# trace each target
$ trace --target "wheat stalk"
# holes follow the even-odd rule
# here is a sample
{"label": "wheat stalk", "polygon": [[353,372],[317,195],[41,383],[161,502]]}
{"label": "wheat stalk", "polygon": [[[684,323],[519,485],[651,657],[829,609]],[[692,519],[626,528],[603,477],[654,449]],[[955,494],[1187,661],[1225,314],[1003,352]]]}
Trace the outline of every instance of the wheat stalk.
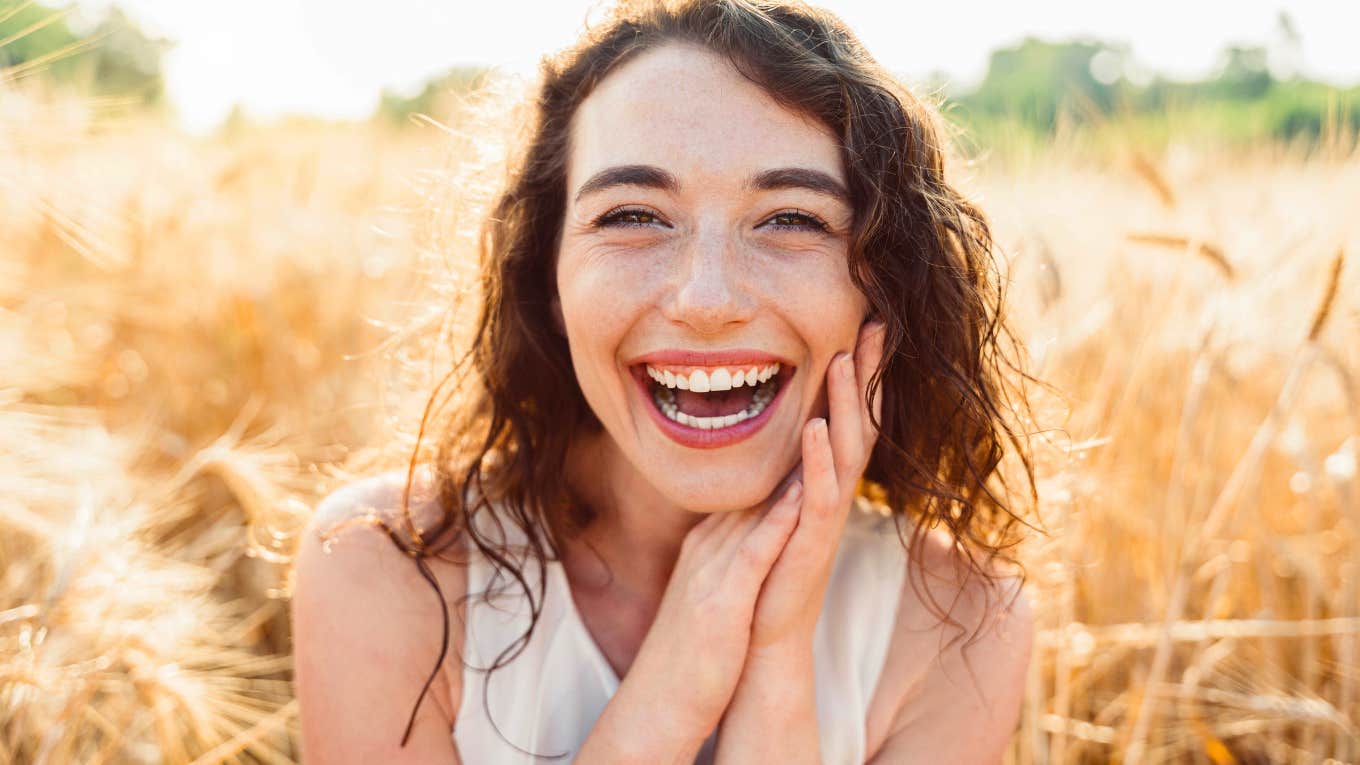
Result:
{"label": "wheat stalk", "polygon": [[1344,262],[1344,249],[1339,249],[1332,261],[1323,295],[1314,311],[1307,337],[1308,341],[1315,342],[1320,335],[1330,315],[1338,291],[1341,274]]}
{"label": "wheat stalk", "polygon": [[1133,172],[1149,186],[1166,208],[1174,208],[1177,203],[1177,198],[1171,186],[1157,167],[1142,152],[1133,152],[1129,159]]}
{"label": "wheat stalk", "polygon": [[1036,635],[1036,645],[1055,648],[1070,643],[1075,635],[1080,635],[1082,640],[1091,640],[1096,645],[1117,645],[1129,648],[1154,647],[1165,632],[1172,642],[1200,642],[1214,640],[1258,638],[1274,639],[1309,638],[1339,635],[1360,635],[1360,617],[1336,617],[1310,620],[1292,619],[1245,619],[1183,620],[1167,625],[1155,623],[1134,623],[1093,626],[1074,622],[1060,630],[1043,630]]}
{"label": "wheat stalk", "polygon": [[1125,239],[1130,242],[1186,251],[1202,256],[1207,260],[1229,280],[1236,279],[1236,271],[1221,248],[1211,243],[1181,235],[1151,232],[1126,233]]}

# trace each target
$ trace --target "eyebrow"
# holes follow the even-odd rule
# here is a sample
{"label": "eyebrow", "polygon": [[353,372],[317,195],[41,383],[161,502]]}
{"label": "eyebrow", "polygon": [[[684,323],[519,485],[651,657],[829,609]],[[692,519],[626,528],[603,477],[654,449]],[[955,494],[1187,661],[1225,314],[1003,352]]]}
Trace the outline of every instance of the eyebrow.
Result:
{"label": "eyebrow", "polygon": [[[768,170],[758,173],[748,183],[748,187],[758,190],[774,190],[800,188],[835,198],[846,204],[850,204],[850,195],[844,184],[829,174],[822,171],[806,168],[789,167]],[[584,196],[617,186],[634,186],[674,192],[680,188],[675,176],[658,167],[647,165],[625,165],[605,169],[592,176],[579,187],[574,198],[578,203]]]}
{"label": "eyebrow", "polygon": [[627,165],[608,168],[597,173],[580,186],[575,196],[576,201],[587,195],[612,187],[625,185],[652,188],[673,192],[679,189],[679,184],[673,175],[657,167],[645,165]]}
{"label": "eyebrow", "polygon": [[780,168],[761,172],[752,179],[750,186],[759,190],[772,190],[800,188],[833,197],[846,204],[850,204],[850,195],[844,184],[832,176],[822,171],[804,168]]}

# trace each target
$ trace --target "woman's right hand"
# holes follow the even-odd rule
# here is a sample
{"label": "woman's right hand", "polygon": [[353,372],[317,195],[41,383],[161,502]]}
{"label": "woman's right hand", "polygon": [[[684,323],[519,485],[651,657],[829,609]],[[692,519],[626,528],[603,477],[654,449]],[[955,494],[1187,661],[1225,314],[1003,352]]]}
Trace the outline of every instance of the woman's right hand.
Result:
{"label": "woman's right hand", "polygon": [[[681,550],[653,623],[617,692],[595,728],[612,730],[607,738],[626,737],[628,730],[647,735],[651,745],[680,747],[675,761],[691,762],[699,747],[720,721],[741,676],[751,635],[753,613],[761,587],[797,523],[802,483],[794,480],[771,507],[711,514],[689,531],[682,543]],[[586,759],[585,753],[606,754],[591,745],[605,742],[587,740],[580,761],[606,761],[608,757]],[[625,745],[628,754],[645,754],[664,761],[666,753]]]}

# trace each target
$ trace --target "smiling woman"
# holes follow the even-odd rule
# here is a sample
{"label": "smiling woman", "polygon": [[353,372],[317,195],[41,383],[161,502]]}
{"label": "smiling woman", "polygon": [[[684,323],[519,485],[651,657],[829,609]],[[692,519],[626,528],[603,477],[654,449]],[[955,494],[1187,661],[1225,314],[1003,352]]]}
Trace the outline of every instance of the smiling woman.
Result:
{"label": "smiling woman", "polygon": [[[639,500],[705,513],[759,505],[798,461],[799,430],[811,417],[826,416],[822,378],[835,352],[852,349],[858,329],[869,317],[867,300],[851,281],[847,258],[853,214],[838,142],[828,129],[779,103],[738,71],[727,58],[695,44],[680,42],[656,47],[622,64],[583,101],[575,113],[566,177],[567,189],[576,189],[567,207],[557,253],[557,304],[583,396],[627,464],[646,477]],[[734,375],[755,369],[755,385],[730,386]],[[701,447],[724,447],[721,456]]]}
{"label": "smiling woman", "polygon": [[[483,307],[463,379],[478,396],[453,418],[433,462],[350,486],[326,500],[299,559],[294,611],[298,685],[307,755],[329,762],[511,762],[556,756],[584,762],[997,762],[1017,717],[1030,640],[1028,607],[1005,555],[1019,517],[997,469],[1008,448],[1033,486],[1025,446],[1007,418],[1026,411],[984,217],[945,181],[943,148],[930,111],[882,71],[834,16],[801,5],[722,0],[625,3],[574,48],[546,62],[532,135],[488,221],[482,247]],[[403,721],[393,705],[418,690],[416,706]],[[338,526],[357,528],[323,546],[318,536]]]}

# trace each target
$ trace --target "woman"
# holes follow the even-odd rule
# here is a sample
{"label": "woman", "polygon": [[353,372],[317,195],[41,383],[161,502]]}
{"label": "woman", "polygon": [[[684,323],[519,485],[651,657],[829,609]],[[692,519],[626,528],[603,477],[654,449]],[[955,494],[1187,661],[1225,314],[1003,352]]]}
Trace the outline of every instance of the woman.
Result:
{"label": "woman", "polygon": [[[942,149],[929,112],[882,71],[834,16],[802,6],[726,0],[625,4],[571,50],[546,63],[535,123],[482,239],[483,311],[470,355],[477,399],[461,409],[430,466],[342,488],[323,503],[298,559],[293,619],[304,753],[310,762],[658,762],[993,763],[1000,759],[1017,719],[1030,642],[1030,616],[1014,576],[1000,565],[1014,521],[997,474],[1005,443],[1026,454],[1010,429],[1000,299],[985,218],[944,181]],[[869,496],[889,514],[867,512]]]}

